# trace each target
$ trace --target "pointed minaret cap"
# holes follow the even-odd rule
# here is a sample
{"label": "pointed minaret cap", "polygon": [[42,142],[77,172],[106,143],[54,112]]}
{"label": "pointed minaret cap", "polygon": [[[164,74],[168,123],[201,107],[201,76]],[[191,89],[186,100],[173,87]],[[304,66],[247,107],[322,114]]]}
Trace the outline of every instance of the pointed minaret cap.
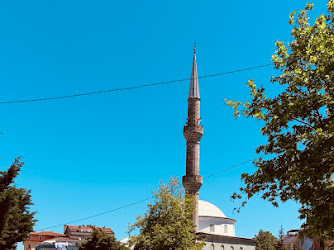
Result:
{"label": "pointed minaret cap", "polygon": [[193,62],[191,76],[189,92],[189,94],[188,98],[200,98],[199,90],[198,77],[197,69],[196,56],[196,42],[194,45],[194,49]]}

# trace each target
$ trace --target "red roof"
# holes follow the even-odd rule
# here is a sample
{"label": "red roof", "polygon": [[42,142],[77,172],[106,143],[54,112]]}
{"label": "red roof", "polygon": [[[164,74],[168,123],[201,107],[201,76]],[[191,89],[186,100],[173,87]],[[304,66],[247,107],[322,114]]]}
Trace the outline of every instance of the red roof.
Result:
{"label": "red roof", "polygon": [[39,232],[33,232],[29,234],[34,235],[49,236],[66,236],[63,234],[57,233],[50,231],[43,231]]}
{"label": "red roof", "polygon": [[33,232],[29,234],[29,238],[28,238],[22,243],[36,243],[41,242],[45,240],[58,237],[62,237],[66,235],[62,234],[61,234],[50,231],[42,231],[40,232]]}

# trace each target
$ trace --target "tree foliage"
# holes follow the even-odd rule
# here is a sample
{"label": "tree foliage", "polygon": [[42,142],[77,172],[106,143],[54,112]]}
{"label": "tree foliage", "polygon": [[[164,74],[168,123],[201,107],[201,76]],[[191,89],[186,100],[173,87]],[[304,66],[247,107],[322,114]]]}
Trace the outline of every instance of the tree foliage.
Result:
{"label": "tree foliage", "polygon": [[277,238],[268,231],[266,231],[260,230],[258,234],[256,236],[255,234],[256,246],[256,250],[276,250]]}
{"label": "tree foliage", "polygon": [[17,188],[13,185],[15,177],[18,175],[23,163],[17,158],[7,171],[0,171],[0,249],[15,249],[16,243],[22,241],[28,237],[30,232],[32,232],[35,221],[33,217],[35,213],[29,211],[30,204],[32,205],[30,192],[22,188]]}
{"label": "tree foliage", "polygon": [[257,88],[252,79],[248,81],[251,95],[251,101],[245,103],[229,101],[226,103],[235,108],[235,115],[241,114],[247,117],[252,117],[263,121],[262,134],[267,137],[267,144],[259,146],[255,151],[259,154],[267,154],[265,158],[261,157],[254,163],[257,169],[255,173],[251,174],[245,173],[241,175],[245,185],[240,194],[234,194],[232,198],[241,198],[242,194],[246,194],[246,200],[250,198],[257,193],[261,193],[263,199],[270,201],[274,206],[278,206],[278,200],[284,202],[290,199],[300,202],[299,218],[306,221],[303,226],[308,235],[334,239],[334,184],[333,180],[334,166],[334,10],[334,0],[329,0],[327,4],[328,13],[322,14],[316,18],[314,24],[310,24],[308,14],[314,5],[307,3],[306,7],[297,14],[295,11],[291,14],[289,22],[292,26],[292,42],[287,44],[280,41],[275,42],[277,49],[272,57],[275,69],[280,70],[281,74],[271,78],[272,83],[281,85],[285,89],[273,98],[266,97],[264,86]]}
{"label": "tree foliage", "polygon": [[82,243],[79,247],[80,250],[124,250],[128,249],[128,248],[120,243],[120,242],[116,241],[115,237],[108,235],[106,232],[99,228],[93,227],[93,230],[91,235],[88,239],[88,240]]}
{"label": "tree foliage", "polygon": [[136,221],[130,228],[130,233],[134,230],[139,229],[139,236],[132,236],[130,242],[134,247],[134,249],[159,250],[180,249],[201,249],[203,244],[201,242],[197,242],[198,239],[195,232],[191,219],[190,219],[194,204],[192,199],[185,197],[178,181],[176,178],[171,178],[168,185],[161,183],[157,192],[152,192],[155,199],[154,204],[148,204],[148,208],[147,213],[142,217],[138,215]]}

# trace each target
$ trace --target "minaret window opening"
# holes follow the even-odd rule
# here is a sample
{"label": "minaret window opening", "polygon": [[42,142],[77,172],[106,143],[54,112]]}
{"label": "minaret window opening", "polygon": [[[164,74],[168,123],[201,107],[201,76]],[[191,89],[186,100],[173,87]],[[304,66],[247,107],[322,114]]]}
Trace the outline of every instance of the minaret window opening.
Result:
{"label": "minaret window opening", "polygon": [[215,232],[215,225],[214,224],[210,224],[210,232]]}
{"label": "minaret window opening", "polygon": [[210,249],[210,250],[214,250],[214,244],[211,244]]}
{"label": "minaret window opening", "polygon": [[224,225],[224,233],[228,233],[228,229],[227,225]]}
{"label": "minaret window opening", "polygon": [[221,245],[220,249],[223,250],[224,250],[224,245]]}

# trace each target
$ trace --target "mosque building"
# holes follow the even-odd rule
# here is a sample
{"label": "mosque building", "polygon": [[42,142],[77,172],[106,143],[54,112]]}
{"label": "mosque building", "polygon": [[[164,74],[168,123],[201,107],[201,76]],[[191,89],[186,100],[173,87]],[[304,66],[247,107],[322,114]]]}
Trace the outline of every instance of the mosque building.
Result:
{"label": "mosque building", "polygon": [[192,68],[189,92],[188,101],[188,116],[186,126],[184,126],[183,134],[186,140],[186,174],[182,179],[182,183],[186,193],[195,199],[195,208],[192,215],[192,220],[198,234],[204,236],[205,240],[205,244],[202,250],[255,250],[256,241],[253,239],[244,238],[235,236],[235,219],[227,218],[225,215],[218,207],[206,201],[199,200],[199,190],[203,182],[203,179],[199,172],[200,140],[203,134],[203,128],[200,123],[200,98],[196,57],[196,49],[194,46],[194,51]]}

